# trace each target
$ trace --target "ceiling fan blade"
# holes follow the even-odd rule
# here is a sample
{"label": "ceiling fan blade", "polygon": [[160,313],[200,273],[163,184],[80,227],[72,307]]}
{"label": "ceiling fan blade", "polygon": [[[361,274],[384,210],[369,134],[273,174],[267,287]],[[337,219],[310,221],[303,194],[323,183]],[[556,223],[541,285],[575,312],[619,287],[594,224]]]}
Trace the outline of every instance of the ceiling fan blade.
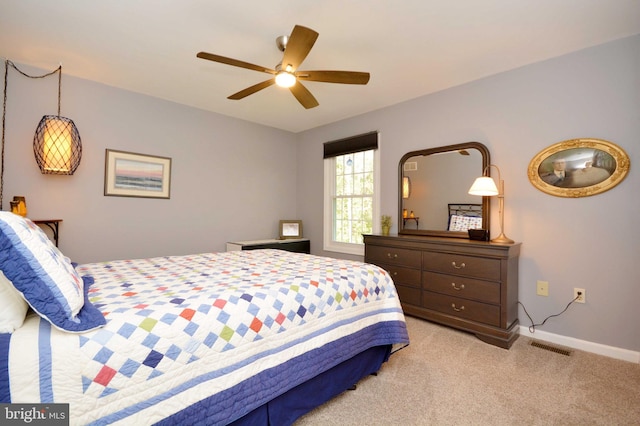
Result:
{"label": "ceiling fan blade", "polygon": [[296,25],[293,30],[286,45],[282,62],[282,69],[291,72],[296,70],[308,55],[316,40],[319,34],[313,30],[302,26]]}
{"label": "ceiling fan blade", "polygon": [[264,67],[246,62],[226,57],[205,52],[200,52],[196,54],[198,58],[204,59],[229,65],[243,68],[272,74],[276,74],[275,70]]}
{"label": "ceiling fan blade", "polygon": [[255,93],[272,85],[275,84],[275,77],[270,79],[262,82],[242,90],[228,97],[228,99],[237,100],[243,99],[245,97]]}
{"label": "ceiling fan blade", "polygon": [[366,72],[342,71],[297,71],[295,74],[298,79],[306,81],[327,82],[331,83],[352,84],[367,84],[371,75]]}
{"label": "ceiling fan blade", "polygon": [[301,82],[297,81],[295,85],[289,88],[291,92],[302,105],[307,109],[313,108],[319,105],[318,101],[315,98],[307,88],[303,86]]}

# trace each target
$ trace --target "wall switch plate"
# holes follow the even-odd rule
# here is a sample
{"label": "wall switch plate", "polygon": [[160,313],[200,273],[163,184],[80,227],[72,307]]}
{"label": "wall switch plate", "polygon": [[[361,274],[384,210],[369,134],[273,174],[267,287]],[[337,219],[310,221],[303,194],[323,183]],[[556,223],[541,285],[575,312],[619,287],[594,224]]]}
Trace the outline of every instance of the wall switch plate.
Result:
{"label": "wall switch plate", "polygon": [[536,291],[537,295],[542,296],[548,296],[548,282],[546,281],[542,281],[538,280],[537,282]]}
{"label": "wall switch plate", "polygon": [[[574,288],[574,296],[575,302],[580,303],[586,303],[586,294],[585,289],[579,288]],[[582,294],[578,295],[578,293],[579,292]]]}

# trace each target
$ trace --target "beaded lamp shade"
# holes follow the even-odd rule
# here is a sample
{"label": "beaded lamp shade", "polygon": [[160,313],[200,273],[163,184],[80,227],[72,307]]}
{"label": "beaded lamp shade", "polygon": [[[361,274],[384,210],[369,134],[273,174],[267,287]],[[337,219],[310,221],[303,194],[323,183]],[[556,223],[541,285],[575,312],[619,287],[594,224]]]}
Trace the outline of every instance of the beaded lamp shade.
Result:
{"label": "beaded lamp shade", "polygon": [[81,139],[77,128],[72,120],[58,115],[45,115],[41,120],[37,127],[34,137],[33,144],[34,153],[36,161],[40,169],[43,174],[49,174],[72,175],[75,171],[80,163],[82,151]]}

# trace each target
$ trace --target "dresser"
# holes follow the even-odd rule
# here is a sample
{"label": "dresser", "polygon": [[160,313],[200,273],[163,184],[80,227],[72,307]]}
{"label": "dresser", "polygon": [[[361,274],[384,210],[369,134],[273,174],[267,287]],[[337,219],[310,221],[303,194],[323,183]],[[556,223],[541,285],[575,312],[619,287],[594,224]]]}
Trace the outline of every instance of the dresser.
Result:
{"label": "dresser", "polygon": [[294,252],[310,254],[310,239],[267,239],[265,240],[242,241],[236,242],[228,242],[226,245],[226,251],[250,250],[261,249],[277,249]]}
{"label": "dresser", "polygon": [[496,244],[488,242],[454,238],[402,235],[385,236],[379,235],[364,235],[365,251],[365,262],[376,264],[389,272],[395,283],[405,314],[435,322],[472,333],[485,342],[508,349],[519,336],[518,307],[518,268],[520,243],[508,244]]}

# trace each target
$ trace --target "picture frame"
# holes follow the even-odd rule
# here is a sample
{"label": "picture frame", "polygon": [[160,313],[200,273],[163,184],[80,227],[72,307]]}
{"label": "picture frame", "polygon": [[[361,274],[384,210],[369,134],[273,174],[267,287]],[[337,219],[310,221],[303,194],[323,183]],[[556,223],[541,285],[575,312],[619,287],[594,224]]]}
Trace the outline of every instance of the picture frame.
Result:
{"label": "picture frame", "polygon": [[279,239],[298,239],[302,238],[303,234],[303,226],[301,220],[279,220]]}
{"label": "picture frame", "polygon": [[105,156],[104,196],[113,196],[170,199],[171,170],[171,158],[116,150],[106,149]]}
{"label": "picture frame", "polygon": [[563,141],[550,146],[539,152],[531,161],[528,168],[528,177],[533,186],[541,191],[554,196],[573,198],[591,196],[610,190],[624,180],[629,170],[630,164],[629,157],[623,149],[615,144],[606,140],[590,138],[582,138]]}

